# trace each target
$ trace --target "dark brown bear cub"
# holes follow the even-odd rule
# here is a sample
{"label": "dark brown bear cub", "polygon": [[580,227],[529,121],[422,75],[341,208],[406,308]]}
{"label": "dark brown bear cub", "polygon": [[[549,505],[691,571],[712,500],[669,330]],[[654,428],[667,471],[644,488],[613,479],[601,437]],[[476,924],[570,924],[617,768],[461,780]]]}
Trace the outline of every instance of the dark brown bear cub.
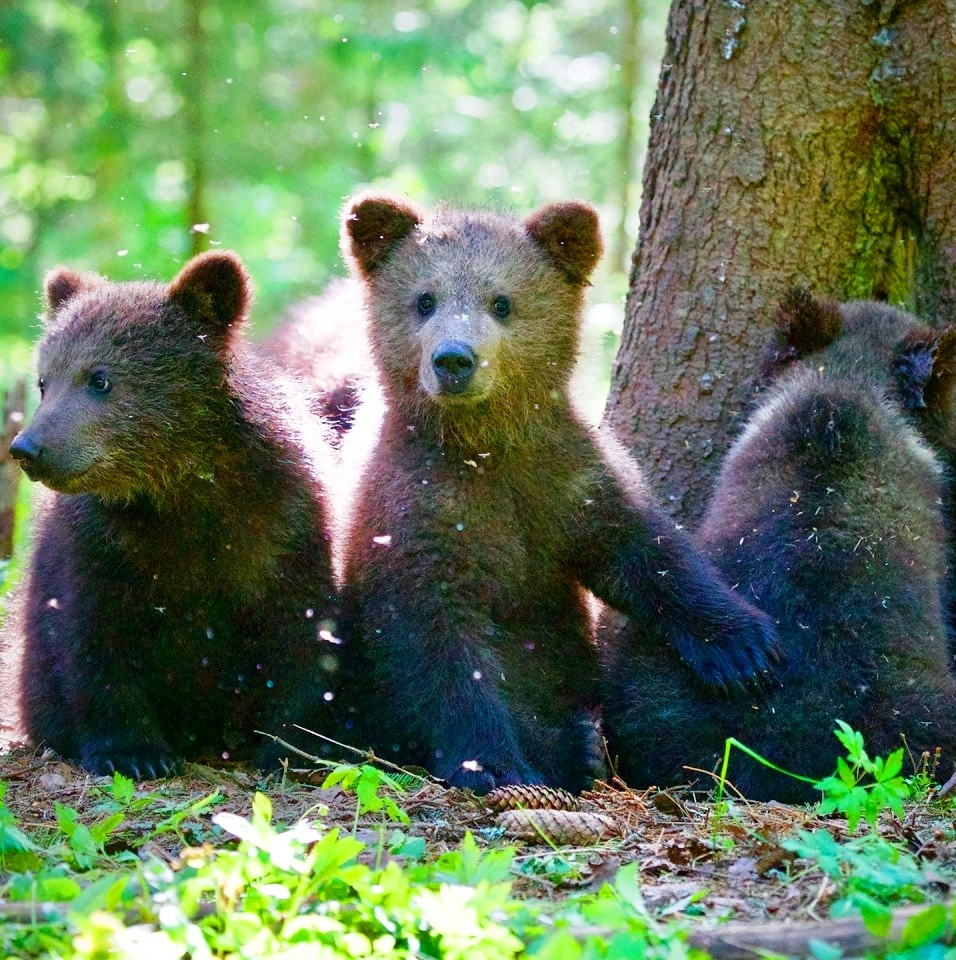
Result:
{"label": "dark brown bear cub", "polygon": [[[948,763],[956,758],[956,683],[948,667],[946,619],[942,599],[947,575],[946,530],[941,511],[943,488],[940,464],[916,428],[947,421],[951,413],[956,336],[952,330],[934,332],[909,315],[884,304],[865,302],[835,305],[794,290],[781,307],[779,336],[767,355],[766,371],[776,381],[726,459],[697,541],[736,588],[778,621],[783,651],[780,684],[767,696],[718,700],[688,682],[679,666],[622,643],[610,657],[605,721],[612,752],[618,754],[621,774],[632,786],[688,780],[684,764],[711,770],[731,735],[787,770],[817,780],[833,772],[841,748],[832,733],[839,718],[861,732],[874,756],[901,747],[903,733],[913,754],[941,745]],[[812,788],[736,754],[729,777],[748,798],[789,801],[815,798]]]}
{"label": "dark brown bear cub", "polygon": [[586,605],[585,589],[640,621],[649,650],[668,642],[705,683],[733,684],[765,671],[773,646],[772,624],[720,582],[711,567],[651,504],[632,463],[574,414],[568,393],[585,287],[602,249],[596,214],[583,203],[545,205],[526,219],[442,209],[430,214],[400,199],[368,194],[353,201],[345,213],[343,243],[354,273],[365,286],[372,347],[389,407],[379,441],[359,491],[346,551],[346,582],[369,659],[367,682],[375,684],[383,710],[369,737],[384,757],[423,765],[454,784],[485,790],[501,784],[541,781],[579,790],[594,776],[598,670]]}
{"label": "dark brown bear cub", "polygon": [[11,625],[23,645],[22,710],[29,734],[98,775],[118,771],[136,778],[166,775],[184,758],[256,745],[255,728],[270,730],[298,709],[298,678],[312,675],[317,687],[324,683],[323,666],[331,666],[318,636],[330,598],[331,573],[321,493],[277,387],[264,368],[247,357],[240,331],[251,298],[247,274],[236,256],[218,251],[194,258],[168,286],[150,282],[116,283],[58,268],[45,280],[48,315],[37,355],[41,402],[31,424],[15,438],[10,449],[28,475],[55,491],[41,502],[30,564]]}

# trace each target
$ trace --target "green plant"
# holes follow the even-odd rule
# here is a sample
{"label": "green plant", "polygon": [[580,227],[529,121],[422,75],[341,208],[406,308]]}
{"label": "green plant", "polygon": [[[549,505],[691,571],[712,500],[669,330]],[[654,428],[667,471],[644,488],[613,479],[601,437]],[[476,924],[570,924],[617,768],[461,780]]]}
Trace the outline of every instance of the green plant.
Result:
{"label": "green plant", "polygon": [[910,789],[902,776],[903,748],[894,751],[887,757],[870,758],[864,748],[863,735],[841,720],[836,720],[838,729],[833,732],[847,752],[846,758],[838,757],[836,773],[816,783],[816,787],[822,791],[823,796],[818,809],[821,814],[840,812],[845,814],[850,832],[854,831],[861,817],[873,828],[881,811],[888,808],[901,818],[903,815],[902,801],[910,796]]}
{"label": "green plant", "polygon": [[916,857],[901,846],[870,832],[839,842],[825,829],[811,831],[800,830],[795,837],[784,839],[782,846],[815,864],[835,885],[838,894],[831,910],[834,916],[842,916],[858,910],[871,931],[882,936],[888,932],[891,919],[890,904],[902,902],[924,902],[927,891],[935,886],[936,880],[922,868]]}
{"label": "green plant", "polygon": [[403,788],[396,779],[370,764],[353,765],[349,764],[342,764],[333,768],[323,782],[323,788],[339,785],[344,791],[354,791],[357,799],[356,824],[360,815],[367,812],[383,812],[385,818],[408,824],[409,818],[392,797],[379,791],[391,790],[399,794],[403,792]]}
{"label": "green plant", "polygon": [[19,827],[14,816],[4,801],[7,789],[7,783],[0,780],[0,870],[24,870],[31,869],[39,862],[36,852],[39,848]]}
{"label": "green plant", "polygon": [[894,751],[887,757],[870,758],[865,749],[863,735],[838,718],[834,734],[846,751],[846,757],[838,757],[835,774],[819,780],[796,774],[774,764],[734,738],[727,738],[715,799],[713,838],[716,847],[718,827],[726,810],[724,794],[732,748],[736,748],[762,765],[786,776],[811,784],[823,794],[818,810],[822,814],[841,812],[847,817],[849,830],[853,833],[861,818],[873,827],[881,811],[887,808],[902,817],[902,801],[912,796],[910,787],[902,776],[903,748]]}

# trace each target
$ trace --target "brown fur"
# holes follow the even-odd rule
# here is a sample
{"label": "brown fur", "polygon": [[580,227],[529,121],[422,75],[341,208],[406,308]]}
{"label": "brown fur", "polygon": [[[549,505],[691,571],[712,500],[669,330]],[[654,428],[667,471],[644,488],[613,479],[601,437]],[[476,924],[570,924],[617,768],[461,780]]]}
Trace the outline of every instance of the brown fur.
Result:
{"label": "brown fur", "polygon": [[773,629],[720,582],[686,539],[652,506],[634,467],[609,439],[583,424],[570,403],[568,383],[576,353],[584,286],[601,250],[596,214],[577,203],[549,204],[525,219],[441,208],[432,214],[391,196],[365,195],[350,203],[343,221],[343,245],[355,276],[364,282],[372,346],[389,409],[358,497],[346,552],[346,579],[355,630],[367,652],[365,681],[375,686],[383,709],[368,733],[375,748],[391,759],[420,763],[456,784],[485,789],[500,783],[543,780],[578,790],[596,771],[597,662],[590,638],[585,589],[631,614],[645,627],[648,647],[669,642],[686,657],[693,671],[710,683],[736,682],[760,672],[767,664]]}
{"label": "brown fur", "polygon": [[[944,593],[947,576],[947,538],[941,510],[943,479],[940,463],[917,432],[924,416],[945,422],[950,415],[954,342],[952,330],[934,331],[897,309],[874,302],[811,306],[803,294],[799,330],[786,303],[779,342],[789,353],[774,383],[727,457],[698,535],[700,545],[729,580],[778,622],[784,650],[779,685],[767,695],[721,700],[688,683],[678,664],[624,646],[608,665],[605,719],[610,743],[622,776],[633,786],[682,782],[693,776],[684,766],[711,769],[723,754],[725,739],[731,735],[785,769],[817,780],[833,772],[840,749],[832,731],[838,718],[863,733],[872,756],[899,748],[903,733],[914,755],[941,745],[947,763],[956,760],[956,683],[949,669]],[[789,779],[737,754],[728,775],[746,797],[798,801],[815,796],[807,783]]]}
{"label": "brown fur", "polygon": [[376,389],[374,367],[362,310],[362,296],[359,285],[349,280],[338,279],[331,282],[322,293],[294,306],[286,317],[257,347],[263,354],[279,364],[293,376],[297,383],[308,390],[313,410],[331,424],[338,440],[351,426],[357,409],[367,399],[367,394]]}
{"label": "brown fur", "polygon": [[268,370],[248,355],[241,333],[251,294],[248,277],[236,256],[219,251],[194,258],[168,286],[152,282],[114,283],[59,268],[46,279],[48,313],[37,361],[42,399],[32,422],[15,439],[10,449],[29,476],[55,491],[37,514],[35,543],[14,619],[23,644],[23,711],[30,735],[99,774],[117,770],[135,777],[167,774],[185,757],[253,746],[255,733],[298,715],[314,687],[335,687],[335,655],[318,641],[333,590],[322,494],[286,396]]}

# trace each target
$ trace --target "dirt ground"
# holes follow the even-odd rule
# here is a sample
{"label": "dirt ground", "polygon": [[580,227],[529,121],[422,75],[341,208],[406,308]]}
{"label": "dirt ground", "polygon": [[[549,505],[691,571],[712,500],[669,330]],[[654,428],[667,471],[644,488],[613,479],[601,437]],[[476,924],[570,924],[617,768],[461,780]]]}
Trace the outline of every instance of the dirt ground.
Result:
{"label": "dirt ground", "polygon": [[[645,905],[658,916],[687,917],[693,931],[690,939],[717,957],[750,957],[759,948],[806,954],[811,939],[827,939],[850,953],[869,942],[861,922],[828,920],[837,889],[820,870],[797,859],[780,844],[801,829],[825,828],[838,840],[847,839],[844,817],[821,818],[809,807],[750,803],[735,797],[714,834],[714,801],[687,789],[635,792],[620,784],[601,783],[577,800],[578,811],[496,812],[482,799],[426,781],[397,799],[412,821],[408,825],[386,824],[385,837],[398,827],[408,836],[424,838],[430,858],[459,845],[468,830],[482,846],[517,846],[515,894],[531,898],[558,899],[580,889],[597,889],[624,864],[637,860]],[[117,834],[117,843],[173,862],[184,844],[197,845],[210,838],[210,815],[223,809],[248,817],[254,792],[261,789],[271,797],[275,822],[293,824],[303,816],[357,835],[377,857],[382,837],[382,817],[356,817],[355,797],[337,788],[321,789],[324,772],[293,771],[282,783],[242,769],[188,764],[182,776],[137,785],[137,795],[156,794],[170,805],[185,806],[216,790],[220,799],[202,815],[183,821],[180,837],[171,832],[138,844],[155,826],[156,814],[146,805],[141,823],[131,818]],[[55,825],[54,800],[73,808],[88,822],[95,821],[105,779],[92,777],[52,756],[21,748],[0,757],[0,780],[6,783],[5,803],[25,829]],[[904,820],[885,814],[878,827],[884,837],[902,842],[936,877],[933,898],[948,903],[952,895],[947,878],[956,872],[956,826],[950,804],[931,803],[910,807]],[[550,845],[533,826],[513,821],[535,817],[555,839]],[[535,802],[532,796],[504,797],[504,806]],[[563,807],[575,805],[545,795],[544,800]],[[901,920],[918,908],[903,908]]]}

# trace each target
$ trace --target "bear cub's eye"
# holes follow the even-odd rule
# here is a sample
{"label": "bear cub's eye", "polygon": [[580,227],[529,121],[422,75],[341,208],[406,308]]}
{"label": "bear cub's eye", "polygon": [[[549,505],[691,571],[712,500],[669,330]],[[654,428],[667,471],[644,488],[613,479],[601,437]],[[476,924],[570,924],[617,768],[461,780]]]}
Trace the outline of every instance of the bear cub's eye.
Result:
{"label": "bear cub's eye", "polygon": [[511,314],[511,303],[509,298],[503,295],[499,295],[494,300],[492,306],[495,316],[499,319],[505,319]]}
{"label": "bear cub's eye", "polygon": [[38,379],[37,383],[41,398],[45,391],[46,383],[43,377],[39,378]]}
{"label": "bear cub's eye", "polygon": [[104,395],[110,392],[112,385],[111,381],[105,373],[101,371],[97,371],[92,373],[89,379],[89,387],[95,393]]}
{"label": "bear cub's eye", "polygon": [[418,295],[417,302],[418,311],[420,316],[425,317],[430,316],[434,311],[437,305],[435,298],[432,294],[426,292]]}

